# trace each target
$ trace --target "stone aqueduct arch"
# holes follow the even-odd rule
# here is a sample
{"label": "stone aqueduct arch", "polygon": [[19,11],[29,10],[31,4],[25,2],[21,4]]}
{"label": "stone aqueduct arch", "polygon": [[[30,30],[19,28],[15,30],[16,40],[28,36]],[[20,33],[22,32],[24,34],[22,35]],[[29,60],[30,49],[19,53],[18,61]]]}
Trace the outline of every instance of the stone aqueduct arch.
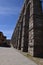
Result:
{"label": "stone aqueduct arch", "polygon": [[13,46],[14,47],[25,52],[29,52],[30,55],[40,57],[42,56],[43,58],[43,15],[42,10],[41,1],[39,0],[25,0],[25,2],[20,15],[17,23],[14,31],[11,39],[11,42]]}

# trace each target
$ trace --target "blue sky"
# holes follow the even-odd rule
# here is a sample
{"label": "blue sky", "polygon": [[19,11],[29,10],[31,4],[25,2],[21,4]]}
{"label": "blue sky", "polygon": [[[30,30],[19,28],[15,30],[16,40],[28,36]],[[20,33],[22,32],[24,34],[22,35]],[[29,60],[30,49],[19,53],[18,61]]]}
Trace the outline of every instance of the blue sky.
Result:
{"label": "blue sky", "polygon": [[8,39],[10,39],[14,30],[14,29],[16,25],[16,23],[20,14],[20,12],[22,8],[22,6],[24,2],[24,0],[0,0],[0,31],[2,31],[3,32],[5,36],[7,36]]}
{"label": "blue sky", "polygon": [[0,31],[2,31],[3,32],[5,36],[7,36],[8,39],[10,39],[14,30],[14,29],[16,25],[16,23],[18,19],[22,6],[24,1],[22,0],[0,0]]}

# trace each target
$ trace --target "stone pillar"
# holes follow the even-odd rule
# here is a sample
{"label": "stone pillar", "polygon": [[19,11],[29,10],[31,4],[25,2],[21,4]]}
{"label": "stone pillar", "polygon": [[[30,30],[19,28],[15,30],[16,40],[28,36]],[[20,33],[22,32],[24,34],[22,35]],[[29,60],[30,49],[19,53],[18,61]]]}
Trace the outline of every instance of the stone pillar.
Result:
{"label": "stone pillar", "polygon": [[20,51],[20,41],[19,43],[20,39],[20,35],[21,25],[19,21],[18,25],[19,23],[19,27],[18,31],[19,29],[18,34],[18,48]]}
{"label": "stone pillar", "polygon": [[14,38],[13,37],[14,41],[13,40],[14,44],[14,45],[17,50],[17,29],[15,29]]}
{"label": "stone pillar", "polygon": [[33,51],[34,49],[33,45],[34,47],[34,31],[33,18],[33,12],[34,14],[33,9],[33,0],[29,0],[29,9],[30,7],[29,11],[30,9],[29,13],[30,12],[29,25],[29,45],[28,50],[29,54],[33,56],[33,52],[35,51]]}
{"label": "stone pillar", "polygon": [[29,30],[29,6],[27,9],[26,4],[25,2],[25,9],[23,19],[23,31],[22,36],[23,34],[22,38],[22,42],[23,52],[28,52],[28,45],[29,37],[28,39],[29,35],[29,32],[28,34]]}
{"label": "stone pillar", "polygon": [[23,51],[24,43],[24,32],[25,20],[24,15],[23,18],[23,22],[22,26],[23,24],[22,29],[22,35],[21,44],[22,42],[21,46],[21,50]]}
{"label": "stone pillar", "polygon": [[[34,1],[34,56],[43,57],[43,49],[42,51],[43,47],[43,23],[42,14],[42,10],[41,1],[40,0],[36,1],[38,0]],[[36,4],[37,4],[37,5],[36,6]]]}
{"label": "stone pillar", "polygon": [[43,56],[43,49],[42,51],[43,47],[42,49],[43,45],[43,40],[42,42],[43,38],[43,36],[42,38],[43,34],[42,35],[43,31],[43,28],[42,30],[43,26],[43,24],[42,20],[43,22],[42,17],[42,9],[40,0],[30,0],[30,16],[29,29],[29,53],[33,56]]}
{"label": "stone pillar", "polygon": [[21,45],[22,33],[22,28],[23,22],[21,17],[20,24],[20,25],[19,29],[20,27],[19,32],[19,45],[18,49],[21,50]]}

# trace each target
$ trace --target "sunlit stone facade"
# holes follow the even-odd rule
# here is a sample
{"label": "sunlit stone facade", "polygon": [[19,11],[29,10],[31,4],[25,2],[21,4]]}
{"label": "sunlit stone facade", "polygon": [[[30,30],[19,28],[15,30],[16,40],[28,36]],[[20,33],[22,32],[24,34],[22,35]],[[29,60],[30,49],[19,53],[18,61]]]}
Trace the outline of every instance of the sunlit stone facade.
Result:
{"label": "sunlit stone facade", "polygon": [[13,46],[14,47],[18,49],[24,51],[22,52],[27,52],[31,55],[33,56],[37,56],[41,57],[42,56],[43,58],[43,15],[42,10],[41,1],[39,0],[25,0],[25,2],[20,15],[17,23],[14,31],[11,39],[11,42]]}

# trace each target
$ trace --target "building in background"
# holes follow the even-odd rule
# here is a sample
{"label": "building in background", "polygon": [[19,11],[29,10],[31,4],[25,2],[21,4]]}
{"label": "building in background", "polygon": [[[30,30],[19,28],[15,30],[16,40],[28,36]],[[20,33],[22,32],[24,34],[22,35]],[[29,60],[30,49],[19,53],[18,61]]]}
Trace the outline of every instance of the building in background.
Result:
{"label": "building in background", "polygon": [[5,37],[1,31],[0,33],[0,45],[2,45],[5,41],[6,43],[6,35]]}
{"label": "building in background", "polygon": [[3,35],[3,32],[0,32],[0,47],[10,47],[10,40],[8,40],[5,38],[7,37]]}
{"label": "building in background", "polygon": [[23,51],[24,52],[29,52],[30,55],[38,57],[43,57],[43,15],[42,10],[41,1],[39,0],[25,0],[25,2],[20,15],[17,23],[14,31],[11,39],[11,44],[12,42],[13,47]]}

